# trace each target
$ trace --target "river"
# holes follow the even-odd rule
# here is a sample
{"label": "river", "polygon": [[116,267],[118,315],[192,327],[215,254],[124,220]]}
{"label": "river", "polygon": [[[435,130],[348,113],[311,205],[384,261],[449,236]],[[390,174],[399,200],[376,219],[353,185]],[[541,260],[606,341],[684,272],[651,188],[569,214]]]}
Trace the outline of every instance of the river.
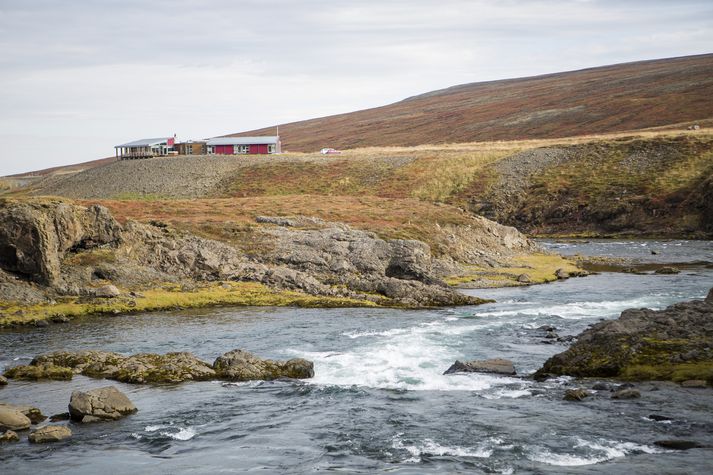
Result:
{"label": "river", "polygon": [[[244,348],[261,356],[282,359],[302,356],[315,362],[314,380],[239,383],[204,382],[167,386],[136,386],[78,376],[71,382],[13,383],[0,390],[1,401],[39,406],[45,414],[65,412],[72,390],[115,385],[135,403],[140,412],[116,422],[73,427],[73,439],[53,445],[35,446],[25,442],[0,445],[1,473],[106,474],[163,473],[311,473],[319,471],[351,473],[710,473],[713,469],[711,450],[667,451],[652,445],[657,439],[686,438],[713,444],[713,390],[687,389],[666,383],[640,383],[641,400],[613,401],[605,392],[579,403],[562,401],[563,391],[575,383],[566,377],[539,383],[526,379],[477,374],[442,375],[456,359],[511,358],[521,376],[535,371],[548,357],[567,348],[564,343],[545,344],[541,325],[554,325],[560,335],[575,335],[599,320],[615,318],[627,307],[661,308],[678,301],[704,297],[713,283],[713,242],[668,241],[542,241],[544,246],[563,253],[635,258],[662,263],[699,262],[676,275],[605,273],[538,286],[466,291],[474,295],[497,299],[497,303],[480,306],[423,310],[363,309],[226,308],[95,318],[44,328],[6,330],[0,333],[0,368],[28,362],[35,354],[62,349],[103,349],[122,353],[188,351],[209,361],[232,348]],[[655,422],[649,414],[670,415],[671,421]]]}

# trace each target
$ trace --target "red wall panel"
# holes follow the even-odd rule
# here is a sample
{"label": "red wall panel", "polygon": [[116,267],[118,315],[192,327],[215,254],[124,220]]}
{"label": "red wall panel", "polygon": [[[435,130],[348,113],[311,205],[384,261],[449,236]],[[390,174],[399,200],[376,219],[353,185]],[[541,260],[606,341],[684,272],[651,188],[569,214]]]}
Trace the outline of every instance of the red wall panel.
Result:
{"label": "red wall panel", "polygon": [[231,145],[217,145],[215,146],[214,147],[214,153],[217,154],[233,154],[233,146]]}

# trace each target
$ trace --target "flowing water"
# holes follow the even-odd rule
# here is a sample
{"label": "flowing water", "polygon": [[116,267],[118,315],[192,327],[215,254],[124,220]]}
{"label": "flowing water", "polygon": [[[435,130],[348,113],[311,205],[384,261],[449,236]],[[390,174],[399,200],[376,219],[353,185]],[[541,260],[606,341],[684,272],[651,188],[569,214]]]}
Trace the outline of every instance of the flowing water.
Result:
{"label": "flowing water", "polygon": [[[545,344],[541,325],[554,325],[560,335],[575,335],[599,320],[616,318],[623,309],[634,307],[662,308],[674,302],[704,297],[713,283],[713,269],[700,262],[713,262],[713,242],[598,241],[594,242],[542,242],[559,252],[649,258],[652,245],[662,252],[654,257],[664,262],[699,261],[678,275],[603,274],[538,286],[467,292],[497,299],[497,304],[429,310],[355,309],[231,308],[99,318],[41,328],[0,332],[0,368],[28,362],[35,354],[60,349],[101,349],[125,353],[189,351],[209,361],[230,349],[241,348],[272,358],[304,357],[316,362],[314,380],[239,383],[204,382],[167,386],[138,386],[76,377],[72,382],[12,383],[0,391],[2,401],[36,405],[47,414],[64,412],[72,390],[115,384],[133,400],[140,412],[117,422],[73,427],[73,439],[53,445],[33,446],[25,442],[0,446],[0,473],[229,473],[249,471],[268,473],[310,473],[320,471],[352,473],[712,473],[713,454],[709,448],[676,453],[652,445],[657,439],[686,438],[713,444],[713,390],[687,389],[665,383],[639,383],[642,399],[627,401],[611,400],[605,391],[580,403],[562,402],[563,391],[575,383],[566,377],[539,383],[523,378],[476,374],[442,375],[456,359],[509,358],[522,376],[534,371],[550,356],[567,348],[563,343]],[[657,423],[650,414],[668,415],[673,420]]]}

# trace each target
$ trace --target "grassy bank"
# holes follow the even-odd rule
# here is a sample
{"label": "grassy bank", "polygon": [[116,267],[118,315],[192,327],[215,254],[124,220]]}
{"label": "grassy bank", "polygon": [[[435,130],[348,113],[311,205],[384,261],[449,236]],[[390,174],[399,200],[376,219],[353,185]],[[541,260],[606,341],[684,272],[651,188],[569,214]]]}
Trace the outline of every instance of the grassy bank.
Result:
{"label": "grassy bank", "polygon": [[0,326],[23,325],[66,318],[71,319],[90,315],[135,313],[229,305],[234,306],[290,306],[316,308],[363,307],[373,307],[379,305],[370,301],[345,298],[314,296],[292,291],[280,291],[271,289],[261,284],[245,282],[223,282],[199,286],[194,289],[186,289],[173,284],[138,292],[135,297],[122,296],[111,299],[93,299],[69,298],[54,304],[22,305],[15,303],[0,302]]}
{"label": "grassy bank", "polygon": [[[546,254],[518,255],[510,261],[509,265],[495,269],[472,266],[467,266],[467,273],[460,275],[451,276],[445,280],[450,285],[463,288],[474,287],[480,288],[489,287],[503,287],[546,283],[558,280],[555,272],[560,269],[569,274],[577,274],[582,271],[573,262],[558,255]],[[521,282],[517,279],[523,274],[528,276],[528,282]]]}

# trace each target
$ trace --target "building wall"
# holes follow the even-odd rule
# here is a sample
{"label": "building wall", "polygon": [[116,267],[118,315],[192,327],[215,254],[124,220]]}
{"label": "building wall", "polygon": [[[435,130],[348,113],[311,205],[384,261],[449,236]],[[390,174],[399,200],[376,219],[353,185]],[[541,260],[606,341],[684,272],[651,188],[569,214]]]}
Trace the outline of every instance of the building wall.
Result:
{"label": "building wall", "polygon": [[176,149],[180,155],[206,155],[206,144],[199,142],[193,142],[191,143],[182,143],[176,144]]}
{"label": "building wall", "polygon": [[266,144],[253,144],[255,145],[250,145],[248,154],[268,154],[268,145]]}

